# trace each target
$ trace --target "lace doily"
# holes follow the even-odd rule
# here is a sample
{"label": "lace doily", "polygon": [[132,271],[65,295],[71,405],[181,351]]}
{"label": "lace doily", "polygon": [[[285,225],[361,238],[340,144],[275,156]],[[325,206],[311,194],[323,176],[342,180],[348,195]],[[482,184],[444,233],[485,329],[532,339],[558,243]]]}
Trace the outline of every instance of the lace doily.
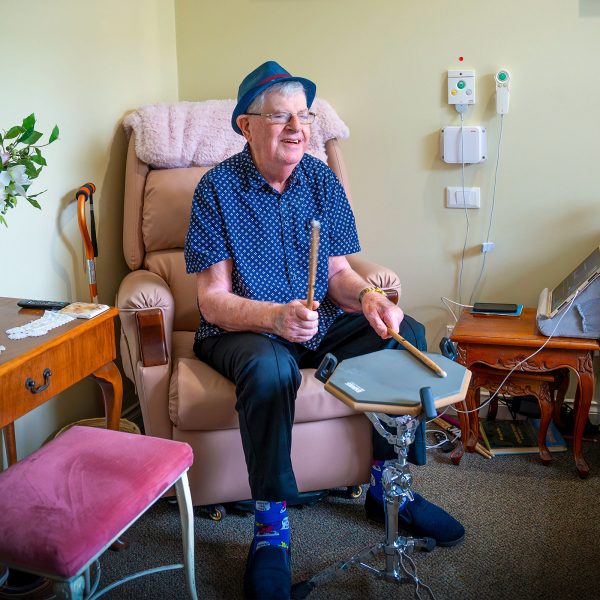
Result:
{"label": "lace doily", "polygon": [[22,326],[12,328],[6,331],[8,338],[12,340],[22,339],[28,337],[36,337],[45,335],[51,330],[74,320],[71,316],[51,311],[45,311],[43,316],[28,323]]}

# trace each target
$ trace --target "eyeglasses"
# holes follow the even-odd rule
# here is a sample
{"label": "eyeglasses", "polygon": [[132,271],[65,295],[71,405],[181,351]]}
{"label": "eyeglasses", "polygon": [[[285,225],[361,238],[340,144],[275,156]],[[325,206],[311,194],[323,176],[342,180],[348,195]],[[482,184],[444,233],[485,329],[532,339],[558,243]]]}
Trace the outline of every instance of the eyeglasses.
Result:
{"label": "eyeglasses", "polygon": [[260,116],[266,118],[271,124],[285,124],[289,123],[293,116],[297,117],[301,125],[307,125],[313,123],[317,115],[316,113],[308,111],[301,111],[297,113],[286,112],[266,113],[245,113],[254,116]]}

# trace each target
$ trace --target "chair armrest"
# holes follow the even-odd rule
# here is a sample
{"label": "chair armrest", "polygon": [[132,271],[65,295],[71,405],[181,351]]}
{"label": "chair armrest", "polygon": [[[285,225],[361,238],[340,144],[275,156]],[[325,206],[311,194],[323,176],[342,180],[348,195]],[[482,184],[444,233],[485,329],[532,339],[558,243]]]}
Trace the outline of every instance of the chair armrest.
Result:
{"label": "chair armrest", "polygon": [[116,299],[122,327],[121,336],[121,354],[125,373],[134,383],[140,403],[146,434],[172,439],[172,426],[169,416],[169,388],[172,366],[170,361],[174,318],[174,300],[170,289],[164,280],[156,274],[146,270],[138,270],[127,275],[121,283]]}
{"label": "chair armrest", "polygon": [[122,357],[124,362],[129,361],[126,370],[133,372],[138,362],[147,367],[169,364],[174,314],[174,300],[170,289],[164,280],[156,274],[145,270],[138,270],[127,275],[122,282],[117,293],[116,304],[118,308],[127,349],[127,355]]}
{"label": "chair armrest", "polygon": [[347,258],[351,268],[371,284],[379,287],[383,289],[390,300],[395,303],[398,303],[401,293],[401,282],[399,277],[394,271],[364,258],[358,255],[350,255]]}

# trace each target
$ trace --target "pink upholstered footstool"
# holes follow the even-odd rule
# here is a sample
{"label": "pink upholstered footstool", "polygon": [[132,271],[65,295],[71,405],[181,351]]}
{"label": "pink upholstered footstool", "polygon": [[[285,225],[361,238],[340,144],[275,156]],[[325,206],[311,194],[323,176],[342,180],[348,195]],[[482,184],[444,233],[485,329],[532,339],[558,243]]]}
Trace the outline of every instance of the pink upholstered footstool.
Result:
{"label": "pink upholstered footstool", "polygon": [[193,513],[186,472],[194,460],[190,445],[180,442],[95,428],[75,426],[31,455],[0,474],[0,564],[53,579],[56,596],[60,598],[95,598],[103,592],[96,592],[99,576],[99,567],[94,582],[90,582],[90,567],[102,553],[166,491],[175,483],[183,530],[184,564],[147,570],[143,574],[171,568],[184,568],[189,596],[195,600]]}

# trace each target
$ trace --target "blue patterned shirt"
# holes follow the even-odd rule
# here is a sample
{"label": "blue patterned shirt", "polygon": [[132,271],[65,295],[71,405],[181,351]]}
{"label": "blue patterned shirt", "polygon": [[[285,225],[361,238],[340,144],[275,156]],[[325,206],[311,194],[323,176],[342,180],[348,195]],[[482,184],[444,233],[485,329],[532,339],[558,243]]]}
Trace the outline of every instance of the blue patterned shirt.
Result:
{"label": "blue patterned shirt", "polygon": [[[319,159],[305,154],[290,176],[285,190],[281,194],[272,188],[256,168],[247,144],[243,151],[220,163],[203,176],[194,193],[190,222],[185,244],[186,269],[188,273],[200,272],[223,260],[233,259],[232,292],[244,298],[285,304],[295,299],[307,299],[311,228],[311,220],[316,218],[321,224],[317,272],[314,297],[319,303],[319,332],[303,346],[316,350],[330,325],[344,311],[326,297],[328,284],[328,257],[357,253],[360,248],[353,214],[342,186],[332,170]],[[196,340],[224,333],[222,329],[206,321],[202,316]]]}

